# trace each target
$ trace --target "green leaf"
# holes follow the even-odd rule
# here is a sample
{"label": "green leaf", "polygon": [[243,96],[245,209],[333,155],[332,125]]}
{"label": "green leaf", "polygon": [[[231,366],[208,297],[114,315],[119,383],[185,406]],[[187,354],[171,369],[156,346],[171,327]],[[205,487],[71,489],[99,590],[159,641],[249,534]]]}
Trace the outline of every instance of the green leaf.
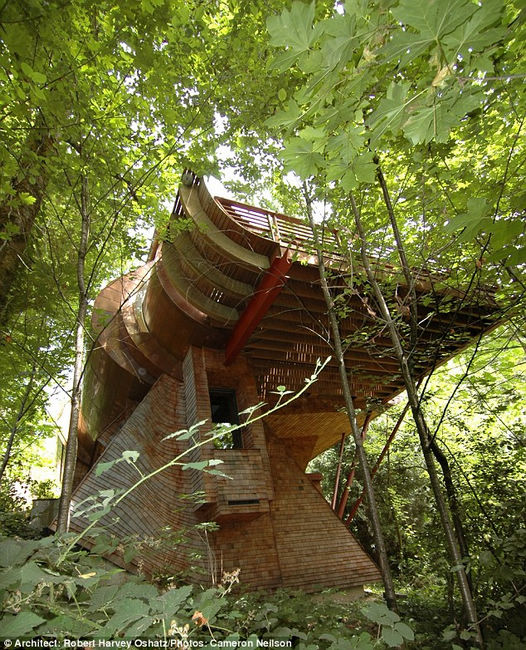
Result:
{"label": "green leaf", "polygon": [[372,183],[375,181],[376,173],[376,166],[373,160],[374,156],[372,152],[366,151],[353,161],[352,166],[356,179],[360,182]]}
{"label": "green leaf", "polygon": [[489,216],[492,212],[492,208],[484,197],[472,197],[467,200],[467,211],[451,218],[444,228],[448,232],[452,232],[460,228],[465,229],[462,235],[462,240],[467,240],[475,236],[486,222],[489,221]]}
{"label": "green leaf", "polygon": [[197,433],[202,426],[207,422],[207,420],[203,420],[198,422],[193,425],[188,429],[183,429],[169,434],[162,438],[162,442],[163,441],[174,438],[181,441],[187,440]]}
{"label": "green leaf", "polygon": [[36,551],[39,545],[38,541],[7,538],[0,542],[0,566],[5,567],[13,567],[21,565]]}
{"label": "green leaf", "polygon": [[178,612],[182,604],[185,603],[192,593],[193,589],[192,585],[185,585],[185,586],[167,591],[156,599],[156,601],[152,603],[152,607],[155,607],[155,611],[161,613],[165,618],[169,618]]}
{"label": "green leaf", "polygon": [[385,52],[385,56],[399,59],[403,65],[412,60],[431,46],[434,46],[445,36],[467,21],[476,10],[476,5],[466,0],[428,0],[424,2],[414,2],[410,0],[403,0],[390,11],[398,21],[407,27],[413,28],[416,33],[409,31],[398,31]]}
{"label": "green leaf", "polygon": [[23,565],[20,570],[20,590],[24,593],[30,593],[36,585],[42,582],[59,582],[63,579],[59,576],[55,576],[48,573],[43,570],[33,560]]}
{"label": "green leaf", "polygon": [[319,151],[319,145],[312,141],[306,140],[300,137],[296,137],[288,141],[280,155],[283,160],[287,170],[296,172],[300,178],[305,179],[316,174],[323,165],[323,157]]}
{"label": "green leaf", "polygon": [[46,83],[47,79],[46,75],[42,73],[37,71],[33,71],[32,78],[32,79],[35,83],[39,83],[42,84]]}
{"label": "green leaf", "polygon": [[441,97],[433,90],[432,105],[420,108],[415,104],[409,117],[402,127],[407,138],[414,144],[427,143],[433,140],[440,142],[446,142],[453,127],[457,126],[467,113],[478,107],[483,98],[482,93],[475,89],[470,91],[460,92],[453,90]]}
{"label": "green leaf", "polygon": [[129,598],[118,598],[113,605],[115,612],[109,621],[99,630],[94,633],[94,638],[106,638],[112,634],[117,634],[123,631],[130,625],[139,619],[149,615],[149,605],[141,599]]}
{"label": "green leaf", "polygon": [[37,631],[39,635],[52,635],[57,636],[62,635],[66,630],[70,638],[79,638],[83,636],[87,636],[90,632],[98,627],[98,624],[84,617],[80,618],[71,616],[66,614],[62,614],[48,621],[43,625],[39,627]]}
{"label": "green leaf", "polygon": [[400,62],[401,67],[406,65],[425,51],[433,41],[427,36],[416,37],[413,33],[397,30],[394,34],[390,42],[384,46],[380,52],[380,56],[386,61]]}
{"label": "green leaf", "polygon": [[473,52],[482,52],[488,49],[503,39],[508,31],[503,27],[491,27],[499,20],[505,5],[499,0],[485,0],[478,6],[476,11],[469,20],[463,22],[450,34],[443,39],[444,50],[450,61],[454,61],[460,53],[465,59]]}
{"label": "green leaf", "polygon": [[33,73],[33,69],[26,62],[22,62],[20,66],[22,71],[27,78],[32,78]]}
{"label": "green leaf", "polygon": [[405,622],[400,621],[394,624],[394,629],[398,632],[406,639],[411,641],[414,640],[414,633],[412,629]]}
{"label": "green leaf", "polygon": [[45,83],[47,79],[45,74],[33,70],[26,62],[22,62],[20,67],[23,73],[30,79],[36,83]]}
{"label": "green leaf", "polygon": [[182,466],[182,470],[187,470],[191,469],[196,470],[202,470],[209,466],[209,460],[205,460],[203,461],[191,462],[183,464]]}
{"label": "green leaf", "polygon": [[401,645],[404,641],[404,637],[395,629],[387,626],[383,626],[381,634],[382,640],[390,647],[397,647]]}
{"label": "green leaf", "polygon": [[131,464],[135,463],[138,459],[140,455],[139,451],[133,450],[127,450],[122,453],[122,459]]}
{"label": "green leaf", "polygon": [[382,135],[388,131],[396,133],[403,123],[406,107],[408,103],[407,98],[410,86],[409,82],[396,83],[392,82],[387,89],[386,96],[382,98],[378,106],[369,117],[367,120],[367,124],[372,131],[372,140],[377,141]]}
{"label": "green leaf", "polygon": [[[126,637],[136,638],[142,636],[144,632],[157,622],[156,618],[152,616],[145,616],[140,618],[130,625],[126,630]],[[162,634],[161,630],[158,631]]]}
{"label": "green leaf", "polygon": [[27,635],[37,626],[46,620],[32,612],[24,611],[14,616],[7,614],[1,619],[2,636],[5,638],[20,637]]}
{"label": "green leaf", "polygon": [[110,469],[117,463],[122,459],[116,459],[116,460],[105,462],[98,462],[95,468],[95,476],[99,476]]}
{"label": "green leaf", "polygon": [[114,600],[117,596],[119,589],[119,585],[104,585],[95,589],[91,596],[88,608],[88,611],[96,611],[108,607]]}
{"label": "green leaf", "polygon": [[284,9],[281,14],[269,17],[267,21],[267,27],[271,36],[270,43],[276,46],[284,46],[290,49],[296,57],[308,50],[315,36],[313,29],[313,24],[315,8],[314,2],[307,4],[302,2],[294,1],[290,10]]}
{"label": "green leaf", "polygon": [[400,620],[399,615],[392,611],[384,603],[370,603],[361,610],[365,616],[370,620],[380,625],[392,625]]}
{"label": "green leaf", "polygon": [[19,583],[21,575],[21,569],[18,567],[14,567],[0,572],[0,589],[6,589],[15,587]]}
{"label": "green leaf", "polygon": [[442,639],[445,641],[450,641],[456,638],[457,633],[454,625],[449,626],[443,630],[442,635]]}
{"label": "green leaf", "polygon": [[36,202],[36,198],[28,193],[26,192],[20,192],[18,196],[19,199],[22,204],[27,205],[32,205]]}
{"label": "green leaf", "polygon": [[159,596],[159,591],[155,586],[147,583],[137,583],[129,582],[122,586],[118,594],[119,598],[126,597],[141,598],[149,602]]}

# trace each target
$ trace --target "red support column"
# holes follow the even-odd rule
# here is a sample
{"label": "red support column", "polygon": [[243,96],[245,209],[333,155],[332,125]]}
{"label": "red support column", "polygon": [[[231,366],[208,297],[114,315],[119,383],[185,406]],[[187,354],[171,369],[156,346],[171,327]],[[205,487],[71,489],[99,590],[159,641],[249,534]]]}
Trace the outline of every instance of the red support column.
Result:
{"label": "red support column", "polygon": [[225,354],[225,365],[231,364],[242,349],[266,313],[271,305],[286,283],[286,274],[292,265],[292,258],[288,249],[283,256],[275,258],[259,284],[251,300],[238,321],[227,344]]}
{"label": "red support column", "polygon": [[342,464],[346,432],[342,433],[342,434],[339,452],[339,459],[338,463],[336,476],[334,489],[333,496],[331,504],[332,509],[335,510],[336,508],[338,493]]}
{"label": "red support column", "polygon": [[[400,427],[409,407],[409,402],[407,402],[395,425],[376,462],[371,472],[371,479],[373,479],[395,436]],[[353,505],[350,512],[345,521],[346,526],[350,524],[357,512],[364,498],[364,489]]]}
{"label": "red support column", "polygon": [[[357,461],[357,457],[355,453],[342,496],[338,506],[337,515],[340,519],[342,519],[349,497],[350,492],[354,479]],[[366,414],[362,427],[361,434],[362,440],[365,440],[370,420],[372,419],[372,413],[370,412]]]}

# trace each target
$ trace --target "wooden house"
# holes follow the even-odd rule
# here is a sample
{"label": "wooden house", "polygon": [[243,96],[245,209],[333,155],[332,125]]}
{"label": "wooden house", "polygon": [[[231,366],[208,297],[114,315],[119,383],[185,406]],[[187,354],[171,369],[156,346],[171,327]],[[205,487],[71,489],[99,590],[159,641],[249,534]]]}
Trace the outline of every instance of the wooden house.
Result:
{"label": "wooden house", "polygon": [[[96,299],[93,322],[98,338],[88,364],[80,426],[75,505],[101,490],[128,488],[140,478],[136,467],[124,461],[99,475],[97,465],[120,459],[124,451],[139,451],[136,466],[145,475],[188,448],[189,442],[164,437],[206,419],[198,434],[204,437],[214,421],[236,421],[239,412],[262,401],[273,405],[278,385],[297,392],[312,373],[316,360],[330,355],[327,317],[309,227],[298,219],[224,199],[212,198],[202,180],[187,173],[177,195],[168,237],[154,244],[149,263],[109,284]],[[191,469],[171,468],[147,480],[101,521],[108,531],[123,539],[142,538],[141,553],[126,563],[122,545],[110,557],[116,562],[151,573],[185,573],[192,581],[215,580],[222,571],[240,570],[241,583],[252,588],[298,587],[310,590],[320,586],[357,587],[380,578],[378,568],[329,506],[316,485],[318,477],[305,473],[308,462],[349,432],[336,364],[332,360],[305,394],[286,407],[244,427],[222,449],[209,442],[192,451],[191,460],[218,459],[226,478]],[[349,342],[346,353],[355,405],[361,413],[385,407],[404,387],[390,343],[364,290],[342,295],[342,332]],[[411,358],[421,377],[491,326],[492,297],[485,293],[467,296],[434,286],[436,278],[423,272],[418,280],[420,328],[419,343]],[[348,282],[349,262],[337,253],[326,256],[336,288]],[[394,268],[378,264],[379,273],[389,279],[398,300],[405,293]],[[82,530],[88,519],[73,512],[72,529]],[[167,529],[182,537],[178,542],[160,540]],[[202,524],[211,521],[218,525],[213,531]]]}

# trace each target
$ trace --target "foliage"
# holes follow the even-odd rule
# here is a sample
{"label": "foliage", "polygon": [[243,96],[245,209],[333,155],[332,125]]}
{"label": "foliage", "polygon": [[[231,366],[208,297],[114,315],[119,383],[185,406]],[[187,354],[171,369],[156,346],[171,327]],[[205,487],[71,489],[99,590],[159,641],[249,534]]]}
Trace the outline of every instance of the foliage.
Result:
{"label": "foliage", "polygon": [[52,480],[39,481],[29,478],[24,482],[3,480],[0,484],[0,535],[7,536],[18,536],[22,538],[33,538],[38,536],[38,532],[30,524],[30,507],[31,499],[53,498],[55,487]]}
{"label": "foliage", "polygon": [[162,590],[140,577],[126,574],[102,561],[97,555],[78,550],[70,552],[66,561],[57,566],[57,558],[63,557],[63,545],[70,540],[51,537],[35,541],[3,537],[0,546],[3,568],[0,573],[0,589],[5,612],[1,620],[3,638],[21,637],[29,635],[62,639],[175,638],[183,642],[190,641],[261,639],[293,640],[301,648],[336,648],[347,647],[365,650],[384,646],[371,635],[376,625],[381,629],[381,638],[390,648],[398,645],[401,638],[413,639],[412,631],[381,603],[369,603],[362,614],[358,605],[351,616],[346,606],[331,603],[331,594],[309,599],[304,593],[281,591],[274,594],[229,594],[238,581],[238,572],[224,575],[222,583],[216,588],[202,589],[185,585]]}
{"label": "foliage", "polygon": [[[434,428],[441,422],[437,439],[450,460],[471,554],[470,572],[487,633],[493,635],[506,628],[520,637],[525,635],[521,623],[526,581],[524,513],[525,465],[524,414],[522,407],[525,389],[523,364],[517,362],[520,343],[516,336],[516,323],[511,322],[489,335],[477,351],[476,361],[470,365],[473,347],[435,372],[426,388],[424,403],[426,417]],[[456,606],[447,559],[437,539],[438,520],[433,508],[424,466],[418,452],[411,420],[407,416],[374,480],[391,563],[404,592],[409,591],[409,600],[416,606],[412,615],[417,621],[432,617],[420,609],[436,602],[447,603],[453,612]],[[375,462],[404,404],[404,400],[370,423],[366,446],[371,464]],[[324,491],[328,499],[332,498],[338,450],[333,448],[311,463],[310,470],[324,473]],[[350,528],[368,548],[372,543],[365,507],[361,507]],[[362,485],[359,477],[353,484],[346,514],[361,492]],[[348,468],[352,459],[352,450],[346,449],[343,466]],[[446,614],[441,620],[443,630],[449,623]],[[454,390],[456,399],[448,403]]]}
{"label": "foliage", "polygon": [[[257,37],[263,35],[267,8],[236,2],[144,2],[133,6],[123,0],[63,2],[6,2],[0,9],[0,322],[0,372],[4,380],[0,389],[0,448],[6,453],[13,477],[21,473],[13,459],[19,457],[23,464],[31,461],[22,451],[51,432],[45,412],[51,390],[67,393],[74,348],[72,343],[79,297],[76,263],[81,229],[81,187],[85,186],[90,225],[85,271],[86,297],[91,303],[104,283],[145,261],[153,228],[163,233],[168,219],[170,198],[174,196],[182,170],[188,165],[201,174],[216,169],[216,148],[224,141],[241,139],[266,117],[274,101],[272,83],[267,78],[247,81],[246,65],[257,66],[261,60]],[[241,109],[253,112],[251,124],[239,117]],[[93,344],[87,324],[81,323],[86,333],[88,351]]]}
{"label": "foliage", "polygon": [[[449,618],[441,600],[422,595],[421,590],[409,592],[401,607],[409,626],[377,600],[349,602],[345,594],[332,590],[313,595],[297,590],[279,590],[274,593],[244,593],[235,586],[243,578],[236,573],[226,574],[218,587],[206,589],[179,583],[163,590],[139,576],[127,574],[103,561],[96,554],[78,550],[71,551],[65,562],[57,566],[57,561],[69,539],[50,537],[40,540],[1,539],[0,546],[3,568],[0,572],[0,590],[5,612],[1,618],[3,638],[32,635],[46,638],[93,639],[127,639],[140,638],[199,643],[250,640],[256,648],[257,640],[291,641],[295,647],[305,650],[353,648],[357,650],[398,646],[405,637],[407,648],[450,648],[456,633],[448,628],[440,641],[441,632]],[[520,648],[519,636],[510,631],[496,630],[490,635],[489,648]]]}
{"label": "foliage", "polygon": [[469,278],[477,259],[508,283],[521,275],[516,266],[524,263],[523,205],[516,198],[522,195],[522,133],[524,111],[520,62],[523,52],[524,16],[519,4],[485,0],[477,4],[466,0],[420,3],[402,2],[348,2],[338,5],[331,16],[316,16],[315,5],[297,2],[267,21],[272,44],[278,48],[272,67],[283,73],[302,76],[302,82],[295,92],[282,96],[282,108],[268,123],[285,136],[281,155],[285,169],[317,184],[319,195],[332,203],[338,227],[342,227],[348,213],[347,193],[357,192],[370,237],[384,260],[393,255],[392,239],[384,229],[386,212],[380,193],[374,187],[379,164],[394,194],[393,199],[411,262],[417,265],[431,261]]}

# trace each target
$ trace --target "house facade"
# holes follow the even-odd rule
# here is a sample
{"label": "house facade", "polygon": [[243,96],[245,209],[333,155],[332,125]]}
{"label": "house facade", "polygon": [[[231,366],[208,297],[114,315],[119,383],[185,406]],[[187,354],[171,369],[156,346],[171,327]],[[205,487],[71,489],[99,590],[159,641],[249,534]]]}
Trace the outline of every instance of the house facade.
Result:
{"label": "house facade", "polygon": [[[329,328],[309,228],[300,220],[228,200],[212,198],[202,180],[187,172],[180,187],[167,236],[154,243],[149,261],[143,267],[112,282],[97,298],[92,322],[98,337],[87,369],[81,418],[74,506],[102,490],[123,490],[186,451],[185,461],[217,460],[221,475],[178,465],[154,474],[100,521],[106,530],[125,542],[107,554],[117,563],[153,574],[183,574],[191,580],[215,582],[224,571],[240,570],[240,581],[249,588],[302,587],[358,587],[380,579],[379,569],[319,493],[319,478],[305,473],[308,462],[349,432],[336,363],[332,360],[302,395],[283,408],[274,411],[280,387],[299,392],[319,360],[330,356]],[[350,386],[360,417],[383,410],[404,387],[391,345],[359,279],[350,284],[349,256],[343,255],[337,233],[328,233],[328,247],[338,242],[340,252],[326,255],[335,297],[340,300]],[[484,292],[461,299],[431,275],[422,271],[416,289],[425,299],[419,307],[422,326],[412,362],[421,377],[491,326],[492,297]],[[207,439],[214,422],[238,422],[244,426],[218,443]],[[393,266],[378,264],[378,272],[390,282],[399,300],[407,293]],[[268,417],[244,423],[242,413],[263,401]],[[167,435],[202,423],[191,440]],[[89,520],[73,511],[72,529],[82,530]],[[134,465],[120,460],[124,451],[139,452]],[[134,557],[126,553],[126,543],[140,548]],[[119,460],[103,474],[96,467]]]}

